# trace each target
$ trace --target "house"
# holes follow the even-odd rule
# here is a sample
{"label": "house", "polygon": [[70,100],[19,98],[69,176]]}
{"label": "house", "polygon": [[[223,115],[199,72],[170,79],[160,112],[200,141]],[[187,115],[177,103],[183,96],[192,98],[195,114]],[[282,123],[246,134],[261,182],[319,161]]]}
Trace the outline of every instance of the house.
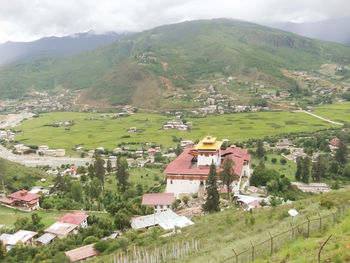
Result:
{"label": "house", "polygon": [[53,224],[48,228],[44,230],[44,232],[52,234],[58,237],[59,238],[63,238],[67,236],[68,234],[72,233],[76,234],[79,227],[86,228],[88,225],[87,221],[88,215],[87,215],[82,211],[75,211],[74,213],[70,213],[66,214],[60,218]]}
{"label": "house", "polygon": [[276,144],[276,148],[281,149],[285,148],[286,149],[294,145],[292,143],[288,138],[284,139],[279,139],[277,143]]}
{"label": "house", "polygon": [[183,147],[193,147],[194,146],[194,142],[193,144],[192,140],[184,140],[180,142],[180,146]]}
{"label": "house", "polygon": [[144,194],[143,197],[142,201],[142,205],[149,206],[153,206],[154,208],[155,213],[159,213],[165,211],[166,211],[171,208],[172,203],[176,200],[175,199],[174,193],[154,193],[152,194]]}
{"label": "house", "polygon": [[167,177],[166,193],[174,193],[177,199],[180,195],[185,195],[198,193],[199,196],[203,196],[205,189],[206,181],[208,177],[210,166],[212,163],[216,165],[217,172],[221,172],[221,164],[226,159],[231,159],[234,163],[233,168],[235,173],[239,176],[249,176],[250,172],[249,163],[252,157],[248,154],[248,150],[233,146],[229,147],[224,150],[221,150],[222,142],[211,136],[207,136],[200,141],[194,148],[186,148],[175,160],[170,163],[164,171]]}
{"label": "house", "polygon": [[83,211],[76,211],[73,213],[68,213],[63,216],[56,221],[59,222],[71,224],[78,225],[78,227],[86,228],[88,225],[87,221],[88,215]]}
{"label": "house", "polygon": [[90,244],[85,246],[68,251],[65,252],[65,254],[69,259],[72,262],[80,261],[88,259],[94,257],[98,255],[98,251],[95,250],[94,247],[95,244]]}
{"label": "house", "polygon": [[38,238],[36,240],[36,245],[40,246],[50,244],[56,237],[57,236],[51,233],[46,233],[44,234]]}
{"label": "house", "polygon": [[329,146],[332,151],[339,149],[337,148],[339,148],[340,140],[339,138],[334,138],[330,141]]}
{"label": "house", "polygon": [[185,216],[180,216],[171,210],[167,210],[162,212],[149,215],[136,217],[131,219],[131,227],[134,229],[147,228],[160,225],[159,226],[161,227],[165,230],[170,230],[175,228],[176,227],[181,228],[195,224]]}
{"label": "house", "polygon": [[88,156],[89,158],[93,158],[94,154],[95,154],[95,150],[89,150],[88,152]]}
{"label": "house", "polygon": [[143,151],[142,150],[139,150],[135,151],[136,156],[138,157],[142,157],[143,155]]}
{"label": "house", "polygon": [[156,151],[157,150],[153,148],[149,148],[151,149],[148,149],[147,153],[149,154],[147,155],[154,155]]}
{"label": "house", "polygon": [[36,210],[40,208],[39,203],[39,201],[40,195],[36,194],[30,193],[26,190],[21,190],[16,192],[9,195],[8,198],[4,197],[0,199],[0,203],[4,206],[11,208],[13,208],[28,212]]}
{"label": "house", "polygon": [[65,149],[56,149],[55,152],[55,156],[58,157],[64,157],[65,155]]}
{"label": "house", "polygon": [[38,234],[39,233],[35,232],[24,230],[20,230],[18,231],[12,235],[4,234],[0,236],[0,239],[6,247],[7,252],[8,251],[15,247],[19,242],[25,246],[32,246],[34,243],[34,236]]}
{"label": "house", "polygon": [[137,129],[136,127],[129,127],[131,128],[127,131],[130,133],[134,133],[138,130]]}
{"label": "house", "polygon": [[328,184],[324,183],[312,183],[306,184],[299,182],[292,182],[291,184],[295,186],[300,190],[303,192],[321,193],[326,193],[331,191],[331,190]]}
{"label": "house", "polygon": [[25,146],[22,144],[18,144],[14,146],[15,150],[15,152],[22,154],[23,154],[27,151],[31,149],[29,148],[31,147]]}
{"label": "house", "polygon": [[80,152],[83,150],[83,147],[79,146],[75,148],[75,151]]}

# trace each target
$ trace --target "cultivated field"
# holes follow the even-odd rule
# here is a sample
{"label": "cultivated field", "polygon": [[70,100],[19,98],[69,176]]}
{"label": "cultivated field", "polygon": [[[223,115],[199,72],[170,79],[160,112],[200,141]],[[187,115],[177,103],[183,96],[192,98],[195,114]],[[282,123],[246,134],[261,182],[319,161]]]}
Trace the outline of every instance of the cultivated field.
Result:
{"label": "cultivated field", "polygon": [[329,119],[333,121],[345,123],[349,123],[350,119],[350,102],[346,102],[342,103],[328,105],[325,105],[317,107],[314,109],[313,113],[322,117]]}
{"label": "cultivated field", "polygon": [[[137,142],[141,143],[152,142],[163,145],[165,147],[174,146],[173,137],[196,140],[209,134],[217,137],[221,139],[226,138],[234,142],[245,140],[251,138],[261,138],[268,136],[284,133],[297,132],[310,132],[331,127],[332,125],[323,121],[303,113],[281,112],[268,112],[235,114],[215,116],[211,116],[204,118],[190,118],[186,120],[193,122],[193,126],[191,130],[187,131],[169,130],[163,130],[162,125],[168,121],[172,121],[172,117],[156,114],[137,113],[131,116],[116,119],[106,118],[100,118],[100,114],[81,113],[71,112],[57,112],[53,113],[42,114],[39,118],[24,121],[22,125],[16,127],[17,130],[22,132],[16,136],[16,140],[27,145],[48,145],[52,148],[63,148],[72,153],[75,146],[82,146],[86,149],[93,149],[100,146],[110,149],[117,147],[119,143]],[[59,127],[45,126],[61,121],[73,121],[75,125],[68,127]],[[139,132],[133,133],[127,132],[130,127],[136,127]],[[90,120],[93,116],[97,120]]]}

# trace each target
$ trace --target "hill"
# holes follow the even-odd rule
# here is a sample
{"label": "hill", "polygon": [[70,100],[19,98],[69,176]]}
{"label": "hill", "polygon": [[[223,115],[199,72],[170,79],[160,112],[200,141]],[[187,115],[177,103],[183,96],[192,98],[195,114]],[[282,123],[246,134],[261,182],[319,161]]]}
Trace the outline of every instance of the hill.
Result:
{"label": "hill", "polygon": [[[295,70],[308,70],[318,69],[322,64],[329,63],[350,64],[350,48],[339,44],[310,39],[293,34],[254,24],[240,21],[221,19],[187,22],[163,26],[125,37],[112,44],[69,57],[36,59],[23,63],[16,63],[0,68],[0,89],[2,98],[17,98],[31,90],[51,90],[58,87],[74,90],[83,90],[75,104],[90,104],[98,106],[113,106],[127,104],[152,109],[171,108],[174,101],[171,97],[177,92],[187,93],[187,100],[174,108],[191,107],[199,90],[217,80],[230,76],[243,76],[248,81],[258,81],[266,84],[274,89],[298,91],[298,82],[284,75],[280,69]],[[231,92],[242,93],[233,87]]]}
{"label": "hill", "polygon": [[96,34],[93,32],[87,32],[61,37],[46,37],[30,42],[7,42],[3,44],[0,44],[0,65],[4,65],[8,63],[33,59],[42,57],[59,56],[63,56],[75,54],[91,49],[97,48],[97,47],[109,44],[124,36],[124,34],[119,34],[112,32],[101,34]]}

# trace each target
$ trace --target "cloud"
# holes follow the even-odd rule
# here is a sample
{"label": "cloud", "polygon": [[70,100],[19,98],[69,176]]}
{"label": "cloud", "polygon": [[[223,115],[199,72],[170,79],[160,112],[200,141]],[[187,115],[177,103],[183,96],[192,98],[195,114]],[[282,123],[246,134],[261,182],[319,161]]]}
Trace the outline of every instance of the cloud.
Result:
{"label": "cloud", "polygon": [[178,0],[78,0],[62,0],[58,1],[46,0],[13,0],[0,2],[0,42],[11,41],[27,41],[46,36],[55,35],[59,36],[92,30],[97,32],[114,31],[139,31],[161,25],[188,20],[217,18],[222,17],[232,18],[261,23],[288,22],[316,22],[324,20],[350,16],[350,0],[296,0],[292,1],[286,0]]}

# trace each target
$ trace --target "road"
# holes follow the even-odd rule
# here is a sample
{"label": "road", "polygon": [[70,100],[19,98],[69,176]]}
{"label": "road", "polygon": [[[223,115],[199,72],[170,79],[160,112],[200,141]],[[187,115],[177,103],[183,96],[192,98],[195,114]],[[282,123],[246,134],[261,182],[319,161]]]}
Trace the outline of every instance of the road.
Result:
{"label": "road", "polygon": [[0,145],[0,157],[8,160],[22,164],[26,166],[32,167],[39,166],[45,166],[47,165],[54,168],[63,165],[69,164],[73,164],[76,166],[82,166],[86,164],[87,163],[91,163],[93,159],[89,158],[80,158],[58,157],[45,157],[25,155],[18,155],[14,154],[6,149],[6,148]]}
{"label": "road", "polygon": [[345,123],[341,123],[330,120],[317,115],[307,111],[303,110],[298,110],[293,112],[302,112],[310,115],[317,118],[330,123],[332,124],[339,125],[343,126],[344,124]]}

